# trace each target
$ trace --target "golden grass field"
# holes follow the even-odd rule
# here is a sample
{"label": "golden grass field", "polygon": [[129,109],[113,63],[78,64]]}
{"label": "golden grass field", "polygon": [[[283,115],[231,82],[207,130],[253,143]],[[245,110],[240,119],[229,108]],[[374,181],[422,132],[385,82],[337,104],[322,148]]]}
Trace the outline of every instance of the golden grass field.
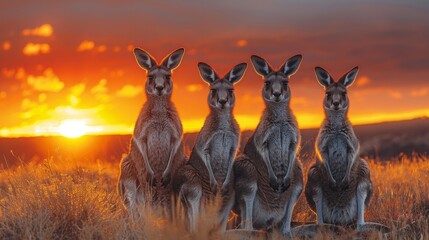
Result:
{"label": "golden grass field", "polygon": [[[0,239],[208,239],[220,239],[221,235],[213,234],[209,235],[209,231],[213,225],[214,208],[208,208],[201,216],[198,233],[192,235],[186,232],[183,218],[180,214],[173,222],[164,219],[158,212],[147,209],[142,210],[144,217],[138,220],[131,219],[122,205],[116,191],[116,182],[119,170],[117,164],[99,162],[81,162],[52,157],[41,162],[23,164],[17,168],[3,170],[0,175]],[[411,157],[400,157],[389,162],[379,163],[369,159],[374,190],[374,195],[366,214],[366,221],[383,223],[394,231],[388,238],[409,239],[429,239],[429,157],[416,155]],[[295,208],[293,221],[315,221],[315,216],[310,210],[302,193]],[[318,238],[323,239],[332,238],[332,236],[321,233]],[[370,238],[382,238],[381,234],[374,234]],[[351,235],[345,235],[341,237],[348,240]],[[274,239],[280,236],[273,235]]]}

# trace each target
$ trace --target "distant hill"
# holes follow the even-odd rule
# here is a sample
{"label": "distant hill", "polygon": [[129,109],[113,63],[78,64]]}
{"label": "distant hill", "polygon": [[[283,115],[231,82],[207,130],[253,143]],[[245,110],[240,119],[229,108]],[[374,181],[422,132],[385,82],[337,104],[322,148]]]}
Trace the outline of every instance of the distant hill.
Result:
{"label": "distant hill", "polygon": [[[0,138],[0,164],[4,167],[10,167],[15,165],[19,162],[18,158],[24,162],[33,161],[40,161],[49,157],[55,157],[60,160],[87,161],[93,161],[97,160],[113,162],[119,162],[122,155],[128,151],[130,135],[101,135],[97,136],[86,136],[76,139],[70,139],[63,137],[37,137],[15,138]],[[414,152],[422,154],[429,154],[429,118],[421,118],[412,120],[364,125],[354,126],[355,132],[361,144],[361,156],[377,157],[381,160],[388,160],[402,153],[409,155]],[[314,153],[314,140],[318,133],[318,129],[305,129],[301,131],[302,138],[300,155],[302,160],[307,161],[313,159]],[[196,141],[197,133],[188,133],[184,135],[185,149],[189,153]],[[253,131],[243,131],[241,141],[241,151],[251,135]]]}

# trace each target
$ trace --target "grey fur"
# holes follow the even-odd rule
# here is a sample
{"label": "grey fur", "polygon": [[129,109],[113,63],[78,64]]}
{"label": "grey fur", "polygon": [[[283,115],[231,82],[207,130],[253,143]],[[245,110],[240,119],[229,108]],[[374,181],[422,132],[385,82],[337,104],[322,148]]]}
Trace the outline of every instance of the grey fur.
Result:
{"label": "grey fur", "polygon": [[243,155],[234,162],[234,177],[236,196],[242,222],[242,227],[249,230],[256,228],[268,229],[279,225],[281,233],[286,234],[290,232],[291,216],[295,202],[302,192],[303,184],[301,163],[296,157],[300,143],[300,135],[296,119],[290,108],[290,89],[288,85],[289,77],[296,72],[299,67],[302,58],[301,54],[291,58],[277,71],[273,71],[269,64],[262,57],[252,56],[252,62],[256,72],[264,77],[265,83],[262,93],[266,107],[259,123],[253,135],[246,144]]}
{"label": "grey fur", "polygon": [[126,206],[134,213],[137,205],[146,201],[154,205],[158,205],[169,208],[171,207],[171,195],[172,191],[171,176],[175,173],[176,169],[185,163],[186,159],[184,153],[182,139],[182,125],[174,104],[171,101],[171,95],[173,87],[173,83],[170,78],[172,70],[179,65],[185,50],[182,48],[175,51],[166,57],[160,65],[157,65],[155,61],[148,53],[140,49],[135,49],[135,56],[140,66],[148,72],[148,79],[146,82],[146,91],[147,101],[143,106],[136,122],[132,139],[130,145],[130,150],[128,154],[121,162],[121,171],[118,184],[119,193],[123,199]]}
{"label": "grey fur", "polygon": [[197,138],[197,142],[193,149],[188,163],[179,170],[174,182],[174,189],[176,194],[180,196],[187,215],[191,231],[195,231],[197,227],[196,225],[195,212],[198,211],[202,202],[212,199],[220,191],[222,198],[222,205],[219,214],[219,226],[224,229],[226,226],[226,221],[234,201],[234,196],[231,182],[233,161],[237,150],[240,134],[240,129],[233,115],[233,109],[235,101],[235,96],[233,90],[233,84],[239,81],[242,77],[246,68],[245,62],[234,67],[224,78],[220,79],[213,69],[205,63],[199,63],[200,73],[203,80],[210,84],[211,89],[208,98],[210,112]]}
{"label": "grey fur", "polygon": [[367,163],[358,157],[359,151],[359,144],[347,115],[349,104],[346,87],[351,85],[355,79],[358,70],[357,66],[342,77],[338,82],[334,82],[331,76],[322,68],[316,68],[316,75],[320,83],[325,87],[326,95],[324,102],[325,117],[316,140],[316,148],[318,155],[316,162],[309,170],[307,184],[305,192],[307,200],[310,206],[318,215],[317,219],[319,224],[324,223],[348,225],[356,220],[359,226],[364,224],[363,216],[365,207],[370,201],[372,194],[372,184],[370,178],[370,171]]}

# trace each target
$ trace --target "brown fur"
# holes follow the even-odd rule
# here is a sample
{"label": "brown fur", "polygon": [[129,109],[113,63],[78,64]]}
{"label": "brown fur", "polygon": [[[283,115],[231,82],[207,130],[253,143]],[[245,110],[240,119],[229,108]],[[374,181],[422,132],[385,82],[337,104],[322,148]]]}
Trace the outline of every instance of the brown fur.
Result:
{"label": "brown fur", "polygon": [[[141,67],[147,71],[146,91],[147,101],[143,106],[141,110],[135,125],[133,137],[130,144],[130,149],[128,155],[123,158],[120,166],[121,170],[118,185],[118,191],[127,207],[135,208],[136,202],[143,203],[147,202],[151,204],[170,208],[172,195],[172,176],[180,166],[184,165],[186,161],[183,147],[182,136],[182,125],[176,109],[171,99],[172,88],[171,71],[179,65],[185,49],[178,49],[165,58],[159,66],[148,53],[140,49],[134,49],[137,61]],[[147,159],[143,156],[147,155]]]}
{"label": "brown fur", "polygon": [[[344,189],[336,188],[331,185],[326,183],[325,179],[329,177],[326,169],[321,161],[318,161],[309,168],[307,183],[305,190],[305,195],[310,208],[314,211],[316,211],[315,203],[312,197],[315,195],[316,187],[321,187],[328,205],[332,208],[336,207],[339,208],[344,208],[348,207],[348,204],[356,194],[358,184],[364,181],[368,182],[368,194],[365,200],[365,206],[367,206],[372,198],[373,192],[372,183],[370,177],[370,171],[367,161],[360,159],[354,163],[351,171],[349,185],[348,187]],[[346,222],[332,222],[325,219],[325,223],[348,225],[353,223],[357,220],[353,217],[352,221]]]}

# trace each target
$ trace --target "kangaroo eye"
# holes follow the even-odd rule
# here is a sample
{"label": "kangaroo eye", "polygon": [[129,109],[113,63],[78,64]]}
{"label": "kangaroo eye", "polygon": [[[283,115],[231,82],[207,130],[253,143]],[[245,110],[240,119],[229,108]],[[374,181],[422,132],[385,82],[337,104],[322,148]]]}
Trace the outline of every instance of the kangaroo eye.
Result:
{"label": "kangaroo eye", "polygon": [[216,93],[216,89],[212,89],[210,90],[211,94],[215,94]]}
{"label": "kangaroo eye", "polygon": [[171,75],[167,75],[164,77],[168,80],[172,79],[171,78]]}
{"label": "kangaroo eye", "polygon": [[148,80],[151,81],[155,78],[152,76],[148,76]]}
{"label": "kangaroo eye", "polygon": [[283,85],[286,87],[288,84],[288,82],[287,81],[283,81]]}
{"label": "kangaroo eye", "polygon": [[265,81],[265,86],[268,86],[266,87],[270,86],[271,83],[269,81]]}
{"label": "kangaroo eye", "polygon": [[329,98],[331,97],[331,93],[326,93],[326,97]]}
{"label": "kangaroo eye", "polygon": [[228,92],[231,96],[233,93],[233,89],[229,89]]}

